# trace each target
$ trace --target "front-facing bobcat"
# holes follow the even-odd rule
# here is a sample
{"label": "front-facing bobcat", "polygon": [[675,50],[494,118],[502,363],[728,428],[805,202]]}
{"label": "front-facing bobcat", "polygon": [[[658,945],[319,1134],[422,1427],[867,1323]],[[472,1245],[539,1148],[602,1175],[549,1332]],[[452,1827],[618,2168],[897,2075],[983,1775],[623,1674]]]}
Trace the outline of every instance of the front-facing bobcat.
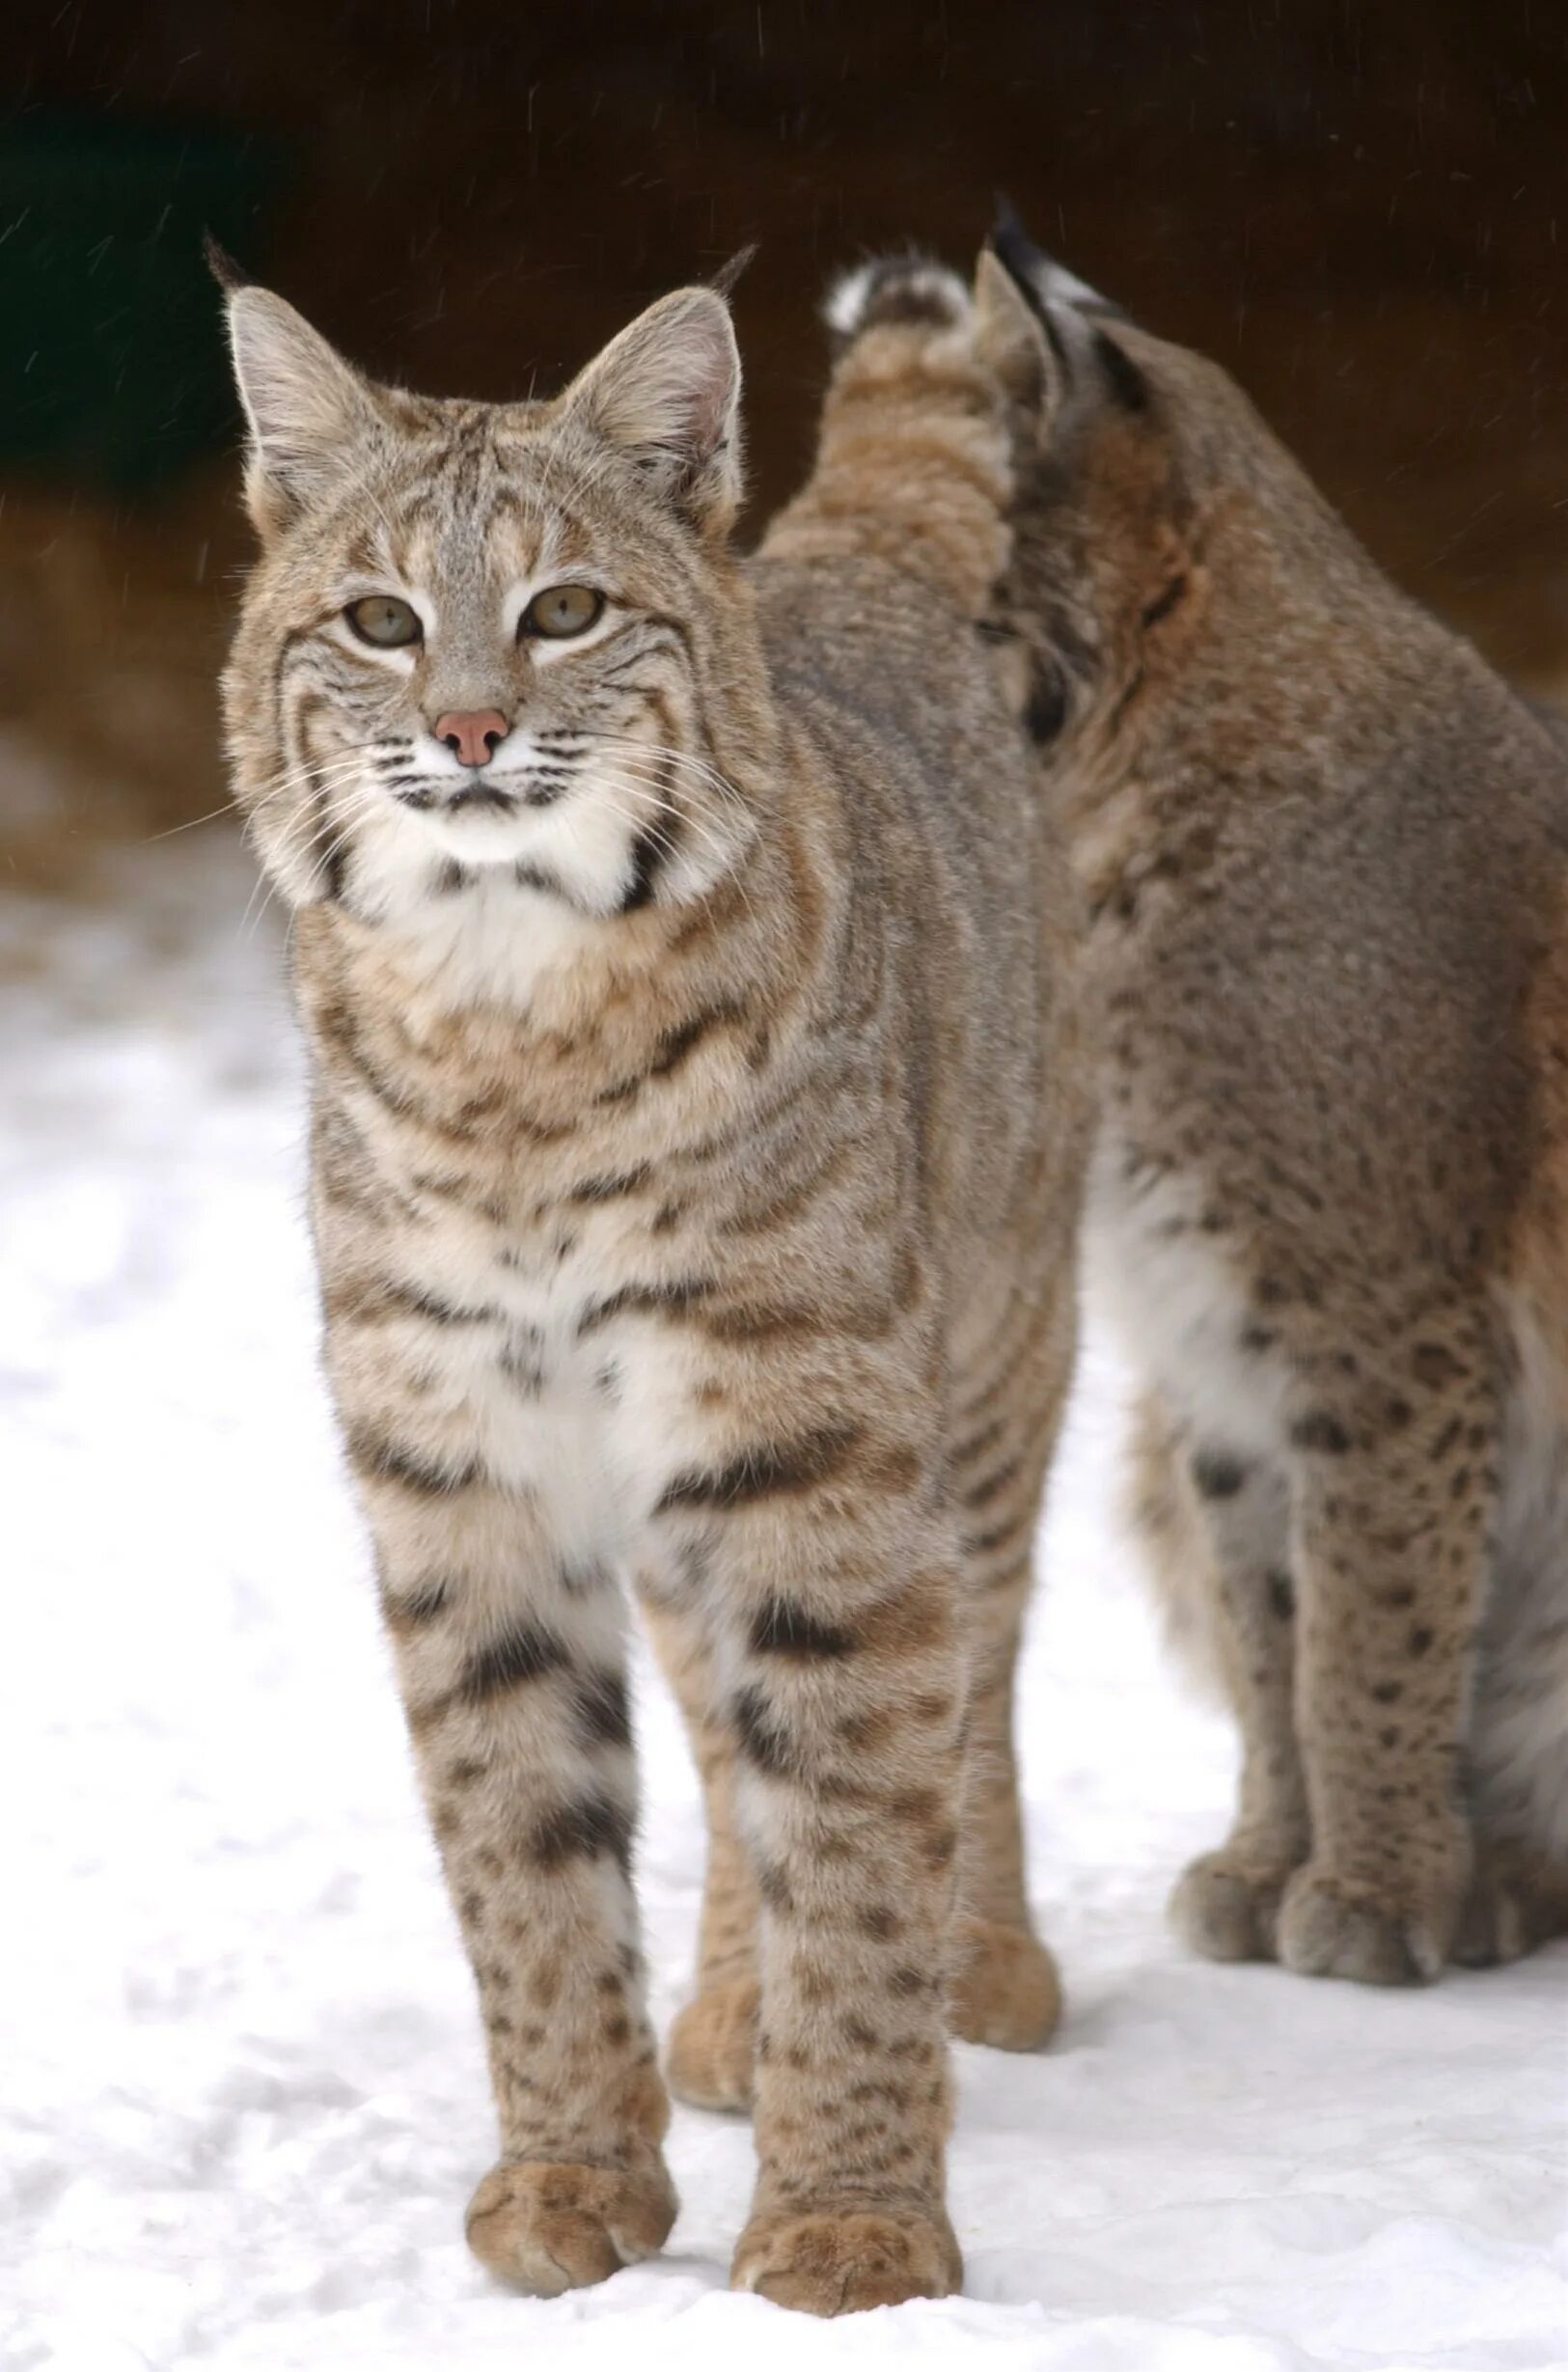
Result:
{"label": "front-facing bobcat", "polygon": [[632,325],[552,403],[426,401],[365,382],[274,295],[235,287],[231,330],[253,439],[248,494],[261,540],[225,688],[236,783],[263,866],[295,909],[294,974],[314,1063],[313,1197],[332,1384],[367,1511],[421,1776],[481,1997],[503,2147],[471,2204],[470,2241],[489,2267],[540,2293],[594,2280],[662,2245],[675,2214],[628,1871],[635,1808],[619,1579],[635,1566],[705,1749],[724,1866],[736,1883],[732,1966],[709,1951],[684,2055],[738,2062],[686,2088],[754,2093],[760,2178],[734,2281],[823,2313],[949,2289],[961,2268],[944,2204],[949,1976],[963,2031],[1033,2043],[1055,2011],[1050,1962],[1028,1929],[1010,1763],[1009,1683],[1033,1523],[1072,1343],[1071,1243],[1085,1114],[1068,995],[1069,910],[1018,729],[977,620],[1006,556],[1007,428],[989,378],[963,347],[867,305],[832,389],[816,477],[749,565],[732,557],[738,365],[727,306],[711,290],[672,295]]}

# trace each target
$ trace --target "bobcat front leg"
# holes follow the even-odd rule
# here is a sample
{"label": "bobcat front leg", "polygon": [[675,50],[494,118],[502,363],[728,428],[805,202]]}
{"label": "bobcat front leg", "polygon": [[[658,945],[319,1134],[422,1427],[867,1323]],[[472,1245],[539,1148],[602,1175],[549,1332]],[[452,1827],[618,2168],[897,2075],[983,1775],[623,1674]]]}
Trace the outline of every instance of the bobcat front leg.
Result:
{"label": "bobcat front leg", "polygon": [[676,2204],[659,2146],[669,2114],[647,2019],[629,1867],[636,1790],[623,1669],[623,1610],[609,1569],[559,1552],[533,1495],[444,1451],[411,1421],[418,1395],[390,1411],[389,1363],[383,1350],[367,1406],[343,1393],[350,1450],[375,1535],[383,1602],[429,1813],[479,1988],[500,2129],[501,2160],[477,2189],[467,2219],[470,2246],[490,2270],[538,2295],[595,2281],[663,2246]]}
{"label": "bobcat front leg", "polygon": [[958,1820],[963,1679],[958,1642],[957,1555],[910,1451],[876,1442],[871,1428],[848,1423],[677,1481],[666,1497],[686,1521],[707,1510],[709,1590],[725,1715],[735,1742],[739,1821],[750,1847],[762,1906],[755,2110],[759,2170],[753,2211],[733,2259],[733,2283],[815,2313],[832,2314],[955,2289],[962,2267],[943,2198],[949,2111],[945,1997]]}
{"label": "bobcat front leg", "polygon": [[1483,1323],[1417,1342],[1382,1389],[1306,1407],[1292,1426],[1296,1459],[1293,1565],[1300,1594],[1295,1703],[1310,1807],[1312,1856],[1287,1886],[1279,1921],[1279,1959],[1298,1972],[1386,1983],[1433,1980],[1453,1949],[1472,1874],[1472,1841],[1461,1800],[1472,1670],[1496,1491],[1497,1382]]}

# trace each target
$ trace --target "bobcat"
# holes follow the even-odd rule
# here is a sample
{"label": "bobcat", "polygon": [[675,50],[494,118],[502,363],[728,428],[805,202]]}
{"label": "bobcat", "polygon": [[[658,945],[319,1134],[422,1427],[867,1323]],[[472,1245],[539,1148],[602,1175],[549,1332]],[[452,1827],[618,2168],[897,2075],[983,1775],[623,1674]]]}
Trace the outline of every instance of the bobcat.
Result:
{"label": "bobcat", "polygon": [[1459,640],[1387,584],[1220,368],[1137,328],[1004,222],[971,293],[949,278],[949,324],[1036,326],[1033,380],[1013,385],[1020,479],[1013,563],[997,598],[1022,674],[1045,787],[1090,913],[1087,984],[1098,1010],[1101,1123],[1088,1186],[1089,1257],[1142,1375],[1134,1507],[1181,1637],[1220,1677],[1243,1732],[1239,1811],[1228,1842],[1189,1868],[1173,1897],[1177,1926],[1202,1953],[1377,1983],[1431,1980],[1446,1963],[1506,1960],[1568,1926],[1568,778],[1560,737]]}
{"label": "bobcat", "polygon": [[427,400],[366,381],[275,294],[231,280],[231,341],[251,436],[247,496],[261,541],[224,685],[234,782],[261,865],[294,910],[293,977],[313,1062],[313,1201],[330,1380],[368,1520],[411,1735],[487,2032],[502,2150],[469,2208],[468,2238],[486,2267],[537,2294],[593,2281],[662,2246],[675,2214],[629,1872],[635,1807],[620,1577],[634,1571],[695,1732],[713,1834],[699,1997],[676,2036],[675,2076],[696,2098],[755,2102],[759,2178],[733,2281],[821,2314],[952,2289],[962,2269],[944,2203],[949,1990],[961,2031],[1024,2048],[1055,2018],[1055,1974],[1026,1910],[1010,1727],[1010,1685],[1037,1508],[1074,1345],[1074,1241],[1090,1086],[1074,999],[1075,903],[983,616],[1007,557],[1011,416],[969,334],[935,336],[921,286],[900,275],[885,302],[869,279],[827,400],[815,475],[748,563],[730,549],[739,484],[738,361],[727,304],[701,287],[655,303],[551,402]]}

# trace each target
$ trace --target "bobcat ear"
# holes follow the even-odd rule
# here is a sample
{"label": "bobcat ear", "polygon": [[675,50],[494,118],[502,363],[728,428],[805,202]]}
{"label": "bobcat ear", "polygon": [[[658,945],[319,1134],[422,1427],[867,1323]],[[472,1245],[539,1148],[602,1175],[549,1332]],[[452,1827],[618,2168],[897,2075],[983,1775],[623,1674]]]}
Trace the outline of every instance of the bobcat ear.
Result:
{"label": "bobcat ear", "polygon": [[1055,416],[1066,388],[1060,361],[1039,315],[1008,270],[988,246],[978,257],[974,284],[975,342],[977,353],[1013,398],[1044,426]]}
{"label": "bobcat ear", "polygon": [[987,247],[998,273],[986,272],[994,301],[1000,301],[1003,279],[1010,283],[1015,295],[1035,315],[1049,349],[1049,380],[1055,392],[1047,416],[1075,393],[1097,401],[1108,398],[1124,412],[1149,413],[1153,394],[1138,363],[1112,332],[1116,324],[1128,321],[1124,311],[1035,246],[1006,200],[1003,201]]}
{"label": "bobcat ear", "polygon": [[582,372],[561,400],[563,416],[620,452],[705,534],[720,537],[730,525],[742,491],[739,405],[740,363],[728,306],[713,289],[695,287],[668,294],[636,319]]}
{"label": "bobcat ear", "polygon": [[259,532],[275,532],[321,494],[377,425],[377,414],[368,387],[318,333],[285,300],[259,286],[233,287],[228,295],[229,330],[235,378],[251,435],[246,496]]}

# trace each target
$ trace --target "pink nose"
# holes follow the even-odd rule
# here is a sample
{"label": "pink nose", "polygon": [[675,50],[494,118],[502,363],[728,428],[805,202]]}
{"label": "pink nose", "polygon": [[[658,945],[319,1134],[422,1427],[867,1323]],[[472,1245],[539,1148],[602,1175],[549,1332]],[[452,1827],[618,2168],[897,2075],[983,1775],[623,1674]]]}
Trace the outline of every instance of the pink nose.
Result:
{"label": "pink nose", "polygon": [[448,712],[437,719],[434,729],[435,737],[452,749],[464,766],[478,768],[484,764],[510,731],[509,720],[497,709],[475,712]]}

